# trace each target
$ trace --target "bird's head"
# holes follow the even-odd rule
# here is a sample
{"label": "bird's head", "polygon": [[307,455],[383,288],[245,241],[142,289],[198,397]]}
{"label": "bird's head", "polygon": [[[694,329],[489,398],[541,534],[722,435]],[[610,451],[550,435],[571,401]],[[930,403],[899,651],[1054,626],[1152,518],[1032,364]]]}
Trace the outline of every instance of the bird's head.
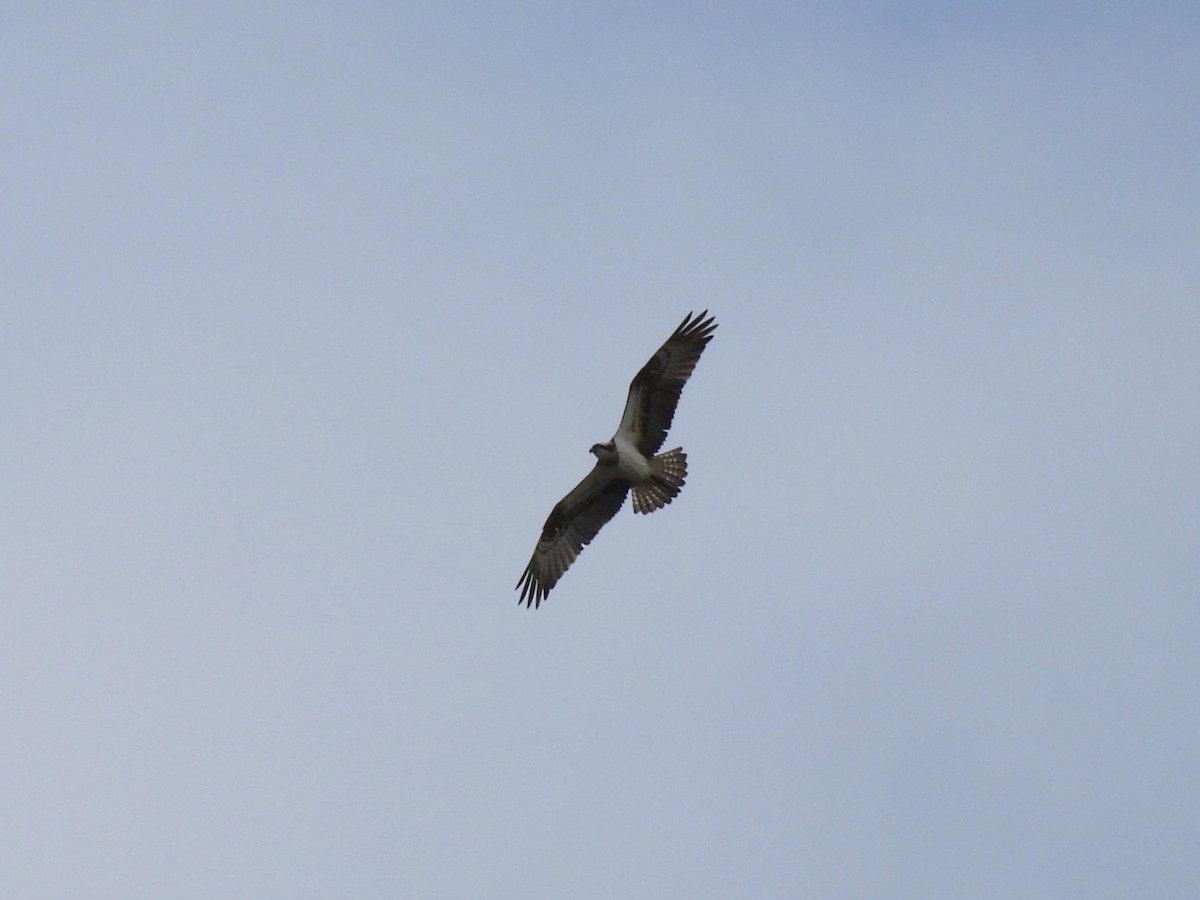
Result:
{"label": "bird's head", "polygon": [[617,454],[614,440],[603,444],[597,443],[590,448],[590,452],[595,455],[601,463],[614,464],[617,459]]}

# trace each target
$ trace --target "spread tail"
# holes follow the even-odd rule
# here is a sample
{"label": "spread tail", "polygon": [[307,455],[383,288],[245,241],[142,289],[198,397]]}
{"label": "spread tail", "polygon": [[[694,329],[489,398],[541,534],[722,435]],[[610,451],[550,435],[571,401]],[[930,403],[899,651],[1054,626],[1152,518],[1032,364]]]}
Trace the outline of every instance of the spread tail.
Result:
{"label": "spread tail", "polygon": [[650,479],[632,486],[632,503],[634,512],[648,514],[668,504],[677,496],[684,484],[687,472],[686,463],[686,455],[680,447],[658,455],[650,460],[651,474]]}

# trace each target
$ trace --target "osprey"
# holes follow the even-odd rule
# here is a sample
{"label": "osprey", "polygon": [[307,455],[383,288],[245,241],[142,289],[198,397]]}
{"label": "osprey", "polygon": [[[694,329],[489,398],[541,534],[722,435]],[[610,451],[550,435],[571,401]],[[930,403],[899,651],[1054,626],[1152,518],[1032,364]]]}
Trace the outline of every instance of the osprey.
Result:
{"label": "osprey", "polygon": [[690,312],[675,331],[632,380],[620,425],[610,441],[589,448],[598,459],[592,471],[554,507],[545,523],[531,559],[516,587],[522,590],[518,602],[538,607],[582,550],[621,507],[631,489],[633,511],[647,515],[671,502],[685,484],[686,456],[680,447],[655,456],[664,442],[684,386],[717,326],[706,310],[694,317]]}

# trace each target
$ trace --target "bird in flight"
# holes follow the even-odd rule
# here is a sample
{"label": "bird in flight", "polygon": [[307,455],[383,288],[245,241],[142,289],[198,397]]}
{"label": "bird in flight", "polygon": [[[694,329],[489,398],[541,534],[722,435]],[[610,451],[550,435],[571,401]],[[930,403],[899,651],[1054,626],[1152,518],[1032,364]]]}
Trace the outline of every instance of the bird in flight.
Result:
{"label": "bird in flight", "polygon": [[697,317],[690,313],[632,380],[621,422],[612,440],[589,448],[598,459],[592,471],[554,507],[545,523],[531,559],[516,587],[521,590],[518,603],[538,607],[583,549],[616,514],[631,490],[633,495],[632,506],[636,513],[648,514],[671,502],[686,482],[686,456],[680,447],[660,454],[683,388],[718,325],[704,310]]}

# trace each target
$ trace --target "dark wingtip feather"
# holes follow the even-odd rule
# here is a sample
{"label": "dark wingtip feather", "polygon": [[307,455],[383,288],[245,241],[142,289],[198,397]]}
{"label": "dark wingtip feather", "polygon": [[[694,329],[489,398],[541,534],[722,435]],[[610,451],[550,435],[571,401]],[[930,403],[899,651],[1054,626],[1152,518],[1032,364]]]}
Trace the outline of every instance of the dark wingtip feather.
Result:
{"label": "dark wingtip feather", "polygon": [[673,337],[697,337],[707,343],[712,333],[719,326],[715,321],[715,316],[709,316],[708,310],[704,309],[698,315],[690,311],[676,330]]}
{"label": "dark wingtip feather", "polygon": [[515,589],[520,589],[521,593],[517,602],[518,607],[524,604],[528,609],[531,605],[535,608],[540,607],[540,603],[548,593],[548,589],[544,589],[534,574],[531,567],[528,567],[518,581]]}

